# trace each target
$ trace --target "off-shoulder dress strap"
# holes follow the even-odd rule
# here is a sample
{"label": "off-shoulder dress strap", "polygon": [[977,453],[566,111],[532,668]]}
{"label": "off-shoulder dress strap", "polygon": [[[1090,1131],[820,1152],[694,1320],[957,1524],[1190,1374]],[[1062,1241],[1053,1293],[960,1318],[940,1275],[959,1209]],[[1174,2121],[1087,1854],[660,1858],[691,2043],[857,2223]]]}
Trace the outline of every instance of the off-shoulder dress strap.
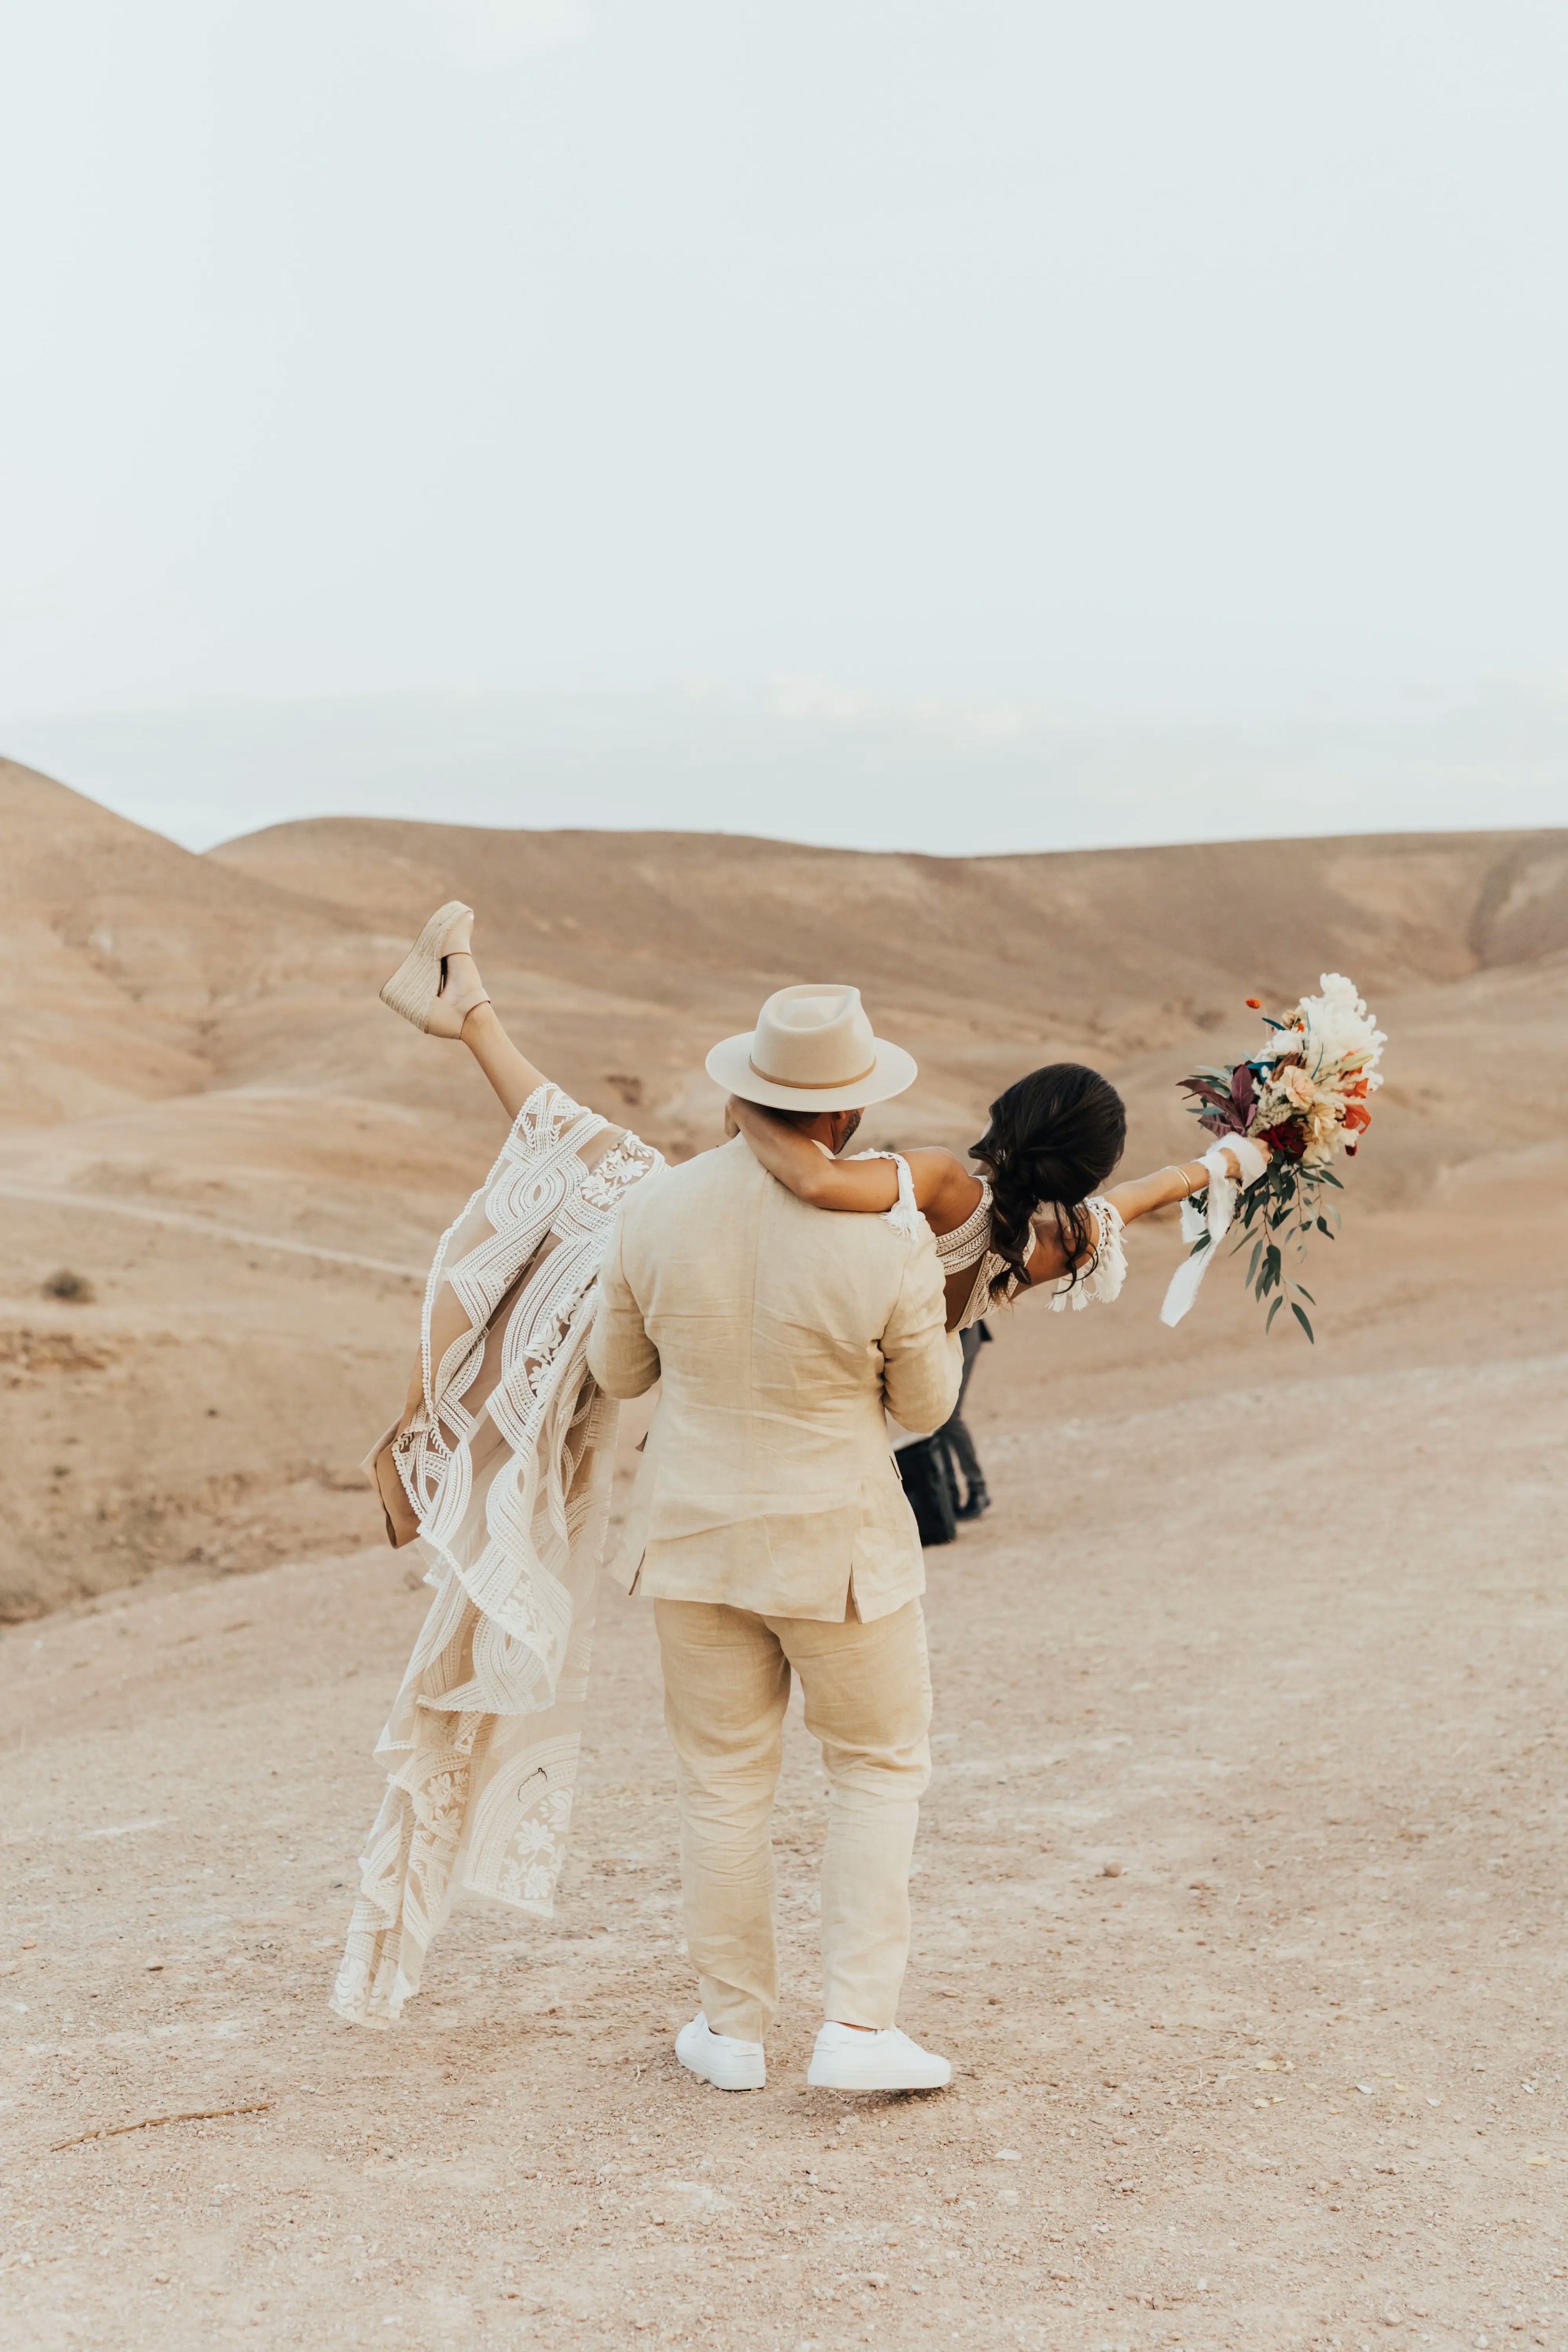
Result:
{"label": "off-shoulder dress strap", "polygon": [[899,1190],[897,1202],[884,1213],[885,1221],[911,1242],[918,1238],[922,1230],[929,1230],[915,1198],[912,1175],[907,1160],[898,1152],[868,1150],[852,1156],[858,1160],[883,1159],[893,1160],[896,1168]]}

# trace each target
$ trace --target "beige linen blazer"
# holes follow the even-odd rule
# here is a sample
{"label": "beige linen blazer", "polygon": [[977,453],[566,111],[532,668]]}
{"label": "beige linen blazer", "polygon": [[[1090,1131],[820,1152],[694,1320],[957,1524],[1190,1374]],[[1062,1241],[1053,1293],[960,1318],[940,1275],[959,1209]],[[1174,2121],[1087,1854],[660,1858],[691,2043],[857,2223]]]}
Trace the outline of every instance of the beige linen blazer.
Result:
{"label": "beige linen blazer", "polygon": [[946,1333],[942,1274],[928,1230],[912,1242],[880,1217],[814,1210],[769,1176],[742,1139],[643,1180],[628,1196],[601,1267],[598,1307],[586,1353],[590,1371],[611,1396],[629,1400],[663,1382],[619,1557],[620,1580],[656,1597],[723,1602],[760,1613],[841,1622],[853,1606],[865,1622],[890,1612],[923,1591],[923,1561],[916,1526],[891,1456],[884,1409],[910,1429],[927,1433],[944,1422],[955,1403],[962,1358]]}

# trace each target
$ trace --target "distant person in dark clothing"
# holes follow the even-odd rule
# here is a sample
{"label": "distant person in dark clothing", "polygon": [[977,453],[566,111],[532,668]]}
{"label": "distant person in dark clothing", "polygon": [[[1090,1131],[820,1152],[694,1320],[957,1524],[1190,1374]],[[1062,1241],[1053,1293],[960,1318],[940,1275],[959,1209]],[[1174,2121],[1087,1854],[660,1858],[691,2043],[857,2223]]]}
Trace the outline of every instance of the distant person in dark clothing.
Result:
{"label": "distant person in dark clothing", "polygon": [[[960,1332],[963,1368],[957,1402],[950,1418],[934,1433],[931,1444],[944,1453],[954,1490],[954,1517],[959,1521],[977,1519],[990,1505],[991,1499],[971,1433],[963,1416],[965,1395],[980,1349],[994,1337],[983,1319]],[[963,1499],[958,1499],[958,1481],[963,1486]]]}

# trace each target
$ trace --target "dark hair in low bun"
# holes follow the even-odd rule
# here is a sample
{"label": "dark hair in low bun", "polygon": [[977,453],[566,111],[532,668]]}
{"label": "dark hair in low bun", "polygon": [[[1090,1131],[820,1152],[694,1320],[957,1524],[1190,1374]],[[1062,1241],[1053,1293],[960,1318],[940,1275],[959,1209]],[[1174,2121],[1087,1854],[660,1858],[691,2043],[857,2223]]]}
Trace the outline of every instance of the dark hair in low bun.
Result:
{"label": "dark hair in low bun", "polygon": [[1078,1264],[1095,1242],[1095,1225],[1085,1199],[1106,1181],[1121,1155],[1126,1133],[1126,1109],[1116,1089],[1100,1074],[1081,1065],[1063,1063],[1043,1066],[1014,1083],[991,1104],[988,1131],[972,1147],[972,1156],[989,1169],[993,1189],[991,1246],[1010,1269],[996,1287],[1007,1297],[1031,1284],[1026,1265],[1034,1246],[1033,1218],[1045,1206],[1054,1211],[1057,1227],[1076,1282]]}

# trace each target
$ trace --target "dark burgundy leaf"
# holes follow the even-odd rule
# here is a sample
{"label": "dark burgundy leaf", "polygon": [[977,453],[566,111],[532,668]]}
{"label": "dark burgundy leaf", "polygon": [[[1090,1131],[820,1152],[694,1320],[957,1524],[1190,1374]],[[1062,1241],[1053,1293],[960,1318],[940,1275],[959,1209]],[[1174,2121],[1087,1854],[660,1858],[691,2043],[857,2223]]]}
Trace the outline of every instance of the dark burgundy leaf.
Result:
{"label": "dark burgundy leaf", "polygon": [[1230,1096],[1225,1088],[1194,1077],[1179,1082],[1181,1090],[1186,1091],[1215,1108],[1229,1113],[1234,1120],[1235,1108]]}

